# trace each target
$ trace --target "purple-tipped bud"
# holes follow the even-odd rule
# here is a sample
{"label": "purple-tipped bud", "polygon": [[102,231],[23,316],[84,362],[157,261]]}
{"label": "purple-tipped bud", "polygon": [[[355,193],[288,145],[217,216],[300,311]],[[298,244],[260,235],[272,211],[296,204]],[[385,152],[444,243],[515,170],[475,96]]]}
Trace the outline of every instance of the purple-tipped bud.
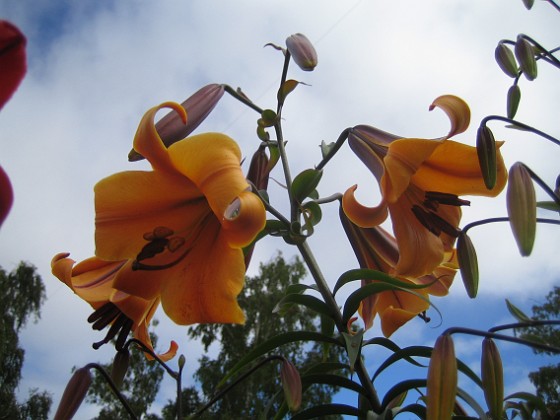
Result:
{"label": "purple-tipped bud", "polygon": [[534,186],[530,174],[525,165],[520,162],[516,162],[510,169],[506,199],[509,218],[511,228],[520,252],[522,256],[527,256],[531,254],[536,234],[536,198]]}
{"label": "purple-tipped bud", "polygon": [[316,51],[312,44],[306,36],[300,33],[292,35],[286,39],[286,44],[288,52],[289,52],[297,65],[304,71],[312,71],[318,63],[318,59]]}
{"label": "purple-tipped bud", "polygon": [[483,389],[486,402],[492,419],[502,419],[504,390],[503,373],[503,369],[501,357],[498,349],[493,340],[489,338],[485,338],[482,344],[481,367]]}
{"label": "purple-tipped bud", "polygon": [[66,420],[72,418],[82,403],[88,391],[92,381],[91,373],[90,373],[89,368],[84,367],[76,370],[67,385],[62,396],[60,403],[54,418],[56,420]]}
{"label": "purple-tipped bud", "polygon": [[450,335],[445,334],[438,337],[432,353],[428,369],[427,388],[427,418],[434,420],[447,420],[451,418],[454,410],[457,387],[457,363],[455,355],[453,341]]}
{"label": "purple-tipped bud", "polygon": [[295,411],[298,410],[301,404],[302,396],[302,385],[300,376],[298,370],[292,363],[285,359],[282,364],[280,374],[285,396],[286,403],[291,411]]}
{"label": "purple-tipped bud", "polygon": [[[217,104],[223,95],[224,91],[224,86],[220,84],[210,84],[200,89],[181,104],[183,108],[187,111],[187,124],[184,124],[179,115],[174,111],[170,112],[157,122],[155,126],[157,131],[162,139],[164,144],[168,147],[172,144],[186,137],[194,131],[210,113]],[[129,161],[137,161],[145,158],[133,149],[132,149],[128,157]]]}

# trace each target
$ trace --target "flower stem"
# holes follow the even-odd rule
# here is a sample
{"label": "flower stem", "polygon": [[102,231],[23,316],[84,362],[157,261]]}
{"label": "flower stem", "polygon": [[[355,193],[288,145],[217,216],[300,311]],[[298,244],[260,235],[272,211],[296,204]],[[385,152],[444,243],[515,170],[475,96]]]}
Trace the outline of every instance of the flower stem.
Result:
{"label": "flower stem", "polygon": [[[490,218],[472,222],[463,227],[462,231],[465,233],[470,229],[474,227],[492,223],[499,222],[508,222],[510,217],[496,217],[494,218]],[[535,220],[539,223],[553,224],[560,225],[560,220],[549,219],[545,218],[538,218]]]}
{"label": "flower stem", "polygon": [[[347,325],[343,322],[343,318],[338,305],[331,291],[307,242],[303,242],[296,244],[309,270],[315,281],[317,287],[327,305],[331,308],[335,324],[340,333],[347,332]],[[376,412],[381,412],[381,404],[379,398],[368,373],[361,357],[357,357],[354,368],[360,380],[362,385],[366,390],[368,394],[368,399],[372,409]]]}
{"label": "flower stem", "polygon": [[493,120],[497,120],[509,123],[518,127],[524,130],[532,132],[550,141],[555,144],[560,146],[560,140],[559,140],[552,136],[537,129],[530,126],[509,118],[497,115],[489,115],[482,120],[480,124],[481,127],[487,124],[488,121]]}
{"label": "flower stem", "polygon": [[350,132],[351,128],[347,128],[340,134],[332,149],[329,152],[316,167],[317,170],[321,170],[328,162],[337,152],[347,139],[348,135]]}
{"label": "flower stem", "polygon": [[224,86],[224,91],[228,93],[233,97],[249,107],[254,110],[260,114],[262,114],[263,110],[251,101],[244,95],[235,90],[230,86],[224,83],[223,88]]}

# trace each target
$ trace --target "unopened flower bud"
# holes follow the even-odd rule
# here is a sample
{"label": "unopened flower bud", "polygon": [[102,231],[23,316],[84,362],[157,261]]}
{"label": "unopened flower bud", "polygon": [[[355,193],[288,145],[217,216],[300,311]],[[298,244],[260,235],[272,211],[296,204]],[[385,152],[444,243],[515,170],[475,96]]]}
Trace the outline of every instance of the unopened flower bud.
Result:
{"label": "unopened flower bud", "polygon": [[259,147],[252,157],[247,175],[247,179],[259,190],[266,190],[268,185],[269,177],[269,159],[265,147]]}
{"label": "unopened flower bud", "polygon": [[476,251],[470,238],[465,232],[461,231],[458,237],[457,244],[457,255],[459,263],[461,275],[467,293],[470,298],[475,298],[477,294],[479,279],[479,275],[477,257]]}
{"label": "unopened flower bud", "polygon": [[302,385],[300,376],[298,370],[292,363],[285,359],[283,360],[280,374],[286,402],[290,410],[294,411],[298,410],[301,404],[302,396]]}
{"label": "unopened flower bud", "polygon": [[504,43],[500,42],[495,50],[495,58],[499,66],[505,74],[510,77],[515,78],[519,70],[513,53],[510,48],[506,45]]}
{"label": "unopened flower bud", "polygon": [[[224,86],[220,84],[210,84],[200,89],[181,104],[183,108],[187,111],[187,122],[185,125],[177,112],[172,111],[167,114],[160,120],[155,125],[157,131],[166,147],[186,137],[196,129],[215,107],[223,95],[224,91]],[[144,157],[132,148],[128,157],[129,161],[135,161],[142,160]]]}
{"label": "unopened flower bud", "polygon": [[489,338],[485,338],[482,344],[481,367],[481,373],[484,395],[492,419],[502,419],[504,390],[503,371],[502,363],[499,351],[494,341]]}
{"label": "unopened flower bud", "polygon": [[67,385],[62,396],[59,406],[53,420],[64,420],[71,419],[79,408],[85,397],[92,382],[91,374],[88,368],[84,367],[76,370]]}
{"label": "unopened flower bud", "polygon": [[525,7],[529,10],[533,7],[534,3],[534,0],[522,0],[523,3]]}
{"label": "unopened flower bud", "polygon": [[513,119],[517,112],[520,101],[521,96],[521,92],[518,84],[514,84],[509,88],[507,96],[507,117]]}
{"label": "unopened flower bud", "polygon": [[487,189],[491,190],[495,186],[497,178],[497,164],[496,143],[492,131],[485,125],[481,125],[477,131],[476,145],[478,158],[482,176]]}
{"label": "unopened flower bud", "polygon": [[286,44],[288,52],[289,52],[297,65],[304,71],[312,71],[318,63],[318,59],[316,51],[312,44],[306,36],[300,33],[292,35],[286,39]]}
{"label": "unopened flower bud", "polygon": [[111,373],[111,378],[117,387],[117,389],[121,387],[125,376],[129,366],[130,356],[128,349],[122,349],[117,352],[113,361]]}
{"label": "unopened flower bud", "polygon": [[525,165],[520,162],[516,162],[510,169],[509,174],[508,187],[506,197],[508,214],[511,228],[520,252],[522,256],[529,256],[532,250],[536,233],[536,197],[533,183],[530,174]]}
{"label": "unopened flower bud", "polygon": [[520,67],[524,74],[527,79],[531,81],[537,77],[537,65],[535,57],[535,53],[534,49],[532,45],[528,40],[521,36],[518,36],[515,46],[515,55]]}
{"label": "unopened flower bud", "polygon": [[432,353],[428,369],[427,388],[427,418],[433,420],[447,420],[451,418],[454,410],[457,387],[457,364],[452,337],[447,333],[438,337]]}

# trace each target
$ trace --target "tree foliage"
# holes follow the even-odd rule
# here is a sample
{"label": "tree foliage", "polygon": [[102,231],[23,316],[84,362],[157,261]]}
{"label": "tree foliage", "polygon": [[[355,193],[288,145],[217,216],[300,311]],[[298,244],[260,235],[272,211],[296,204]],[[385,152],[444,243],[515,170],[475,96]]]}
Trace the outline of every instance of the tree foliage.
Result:
{"label": "tree foliage", "polygon": [[[537,394],[544,399],[549,407],[553,412],[560,411],[560,363],[540,367],[538,371],[532,372],[528,375],[530,379],[537,389]],[[555,286],[553,290],[547,295],[545,302],[541,305],[535,305],[532,309],[533,314],[532,318],[539,320],[551,320],[560,318],[560,286]],[[520,336],[525,339],[544,343],[551,346],[560,347],[560,330],[556,327],[552,325],[546,325],[544,326],[530,327],[521,332]],[[533,348],[534,353],[554,354],[543,350]]]}
{"label": "tree foliage", "polygon": [[32,316],[35,321],[40,317],[40,309],[45,299],[45,288],[41,278],[36,272],[36,267],[22,261],[17,268],[9,273],[0,268],[0,310],[1,314],[0,323],[0,365],[0,405],[2,409],[0,413],[0,419],[47,419],[52,401],[51,396],[46,392],[41,392],[36,389],[30,390],[28,399],[23,403],[19,403],[16,398],[16,390],[21,379],[21,370],[23,366],[25,352],[19,345],[18,334]]}
{"label": "tree foliage", "polygon": [[[280,253],[268,264],[261,264],[259,274],[254,277],[247,277],[245,286],[239,297],[239,303],[246,313],[246,322],[242,325],[216,324],[203,324],[192,327],[189,331],[190,337],[200,339],[207,353],[211,346],[219,346],[219,352],[214,358],[204,354],[199,360],[200,364],[195,374],[200,386],[203,396],[202,400],[207,401],[216,394],[218,384],[233,365],[257,345],[280,333],[299,330],[319,331],[317,315],[304,307],[296,305],[285,308],[279,313],[273,310],[284,295],[287,287],[292,284],[300,283],[306,273],[303,263],[297,258],[292,262],[287,262]],[[276,413],[282,401],[282,390],[278,362],[269,362],[246,378],[204,413],[205,418],[257,418],[273,398],[271,413]],[[281,354],[295,364],[301,372],[315,363],[322,361],[341,361],[343,350],[329,346],[328,350],[318,344],[313,345],[297,342],[285,345],[281,349]],[[331,396],[336,390],[331,387],[315,385],[303,393],[304,406],[331,402]],[[201,399],[193,386],[184,391],[183,400],[183,413],[193,413]],[[164,412],[164,418],[172,418],[176,414],[174,403],[170,401]]]}

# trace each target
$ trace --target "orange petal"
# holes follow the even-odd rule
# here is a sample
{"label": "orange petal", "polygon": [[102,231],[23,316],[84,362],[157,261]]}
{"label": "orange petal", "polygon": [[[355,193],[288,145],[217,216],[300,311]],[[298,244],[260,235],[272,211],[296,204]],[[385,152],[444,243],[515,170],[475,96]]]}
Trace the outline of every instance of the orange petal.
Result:
{"label": "orange petal", "polygon": [[386,168],[382,183],[382,190],[384,198],[390,202],[395,202],[404,192],[408,187],[411,181],[411,177],[419,170],[424,163],[434,152],[438,148],[444,143],[436,140],[412,139],[405,139],[395,140],[389,147],[388,153],[384,160]]}
{"label": "orange petal", "polygon": [[230,247],[218,224],[212,233],[209,228],[199,239],[189,255],[179,264],[180,270],[175,269],[173,273],[167,273],[168,269],[163,271],[159,274],[166,277],[161,296],[162,306],[168,316],[178,324],[209,323],[243,323],[245,318],[243,312],[237,302],[237,297],[243,287],[245,270],[243,254],[241,250]]}
{"label": "orange petal", "polygon": [[173,164],[177,170],[194,183],[205,196],[214,214],[221,220],[228,206],[249,186],[241,170],[240,163],[241,153],[237,144],[229,137],[220,133],[206,133],[187,138],[170,146],[169,153]]}
{"label": "orange petal", "polygon": [[451,124],[451,128],[446,138],[449,138],[466,131],[470,122],[470,110],[466,102],[460,98],[452,95],[442,95],[434,100],[429,109],[430,111],[437,107],[441,108],[446,113],[450,120]]}
{"label": "orange petal", "polygon": [[416,316],[429,308],[429,302],[413,294],[402,291],[381,292],[377,302],[376,308],[381,320],[382,331],[385,337],[391,336],[397,329]]}
{"label": "orange petal", "polygon": [[222,226],[230,246],[240,248],[249,245],[255,237],[264,227],[266,223],[266,215],[263,203],[259,197],[250,191],[243,191],[228,207],[223,217]]}
{"label": "orange petal", "polygon": [[153,271],[137,270],[132,271],[132,261],[129,261],[118,274],[114,281],[114,287],[119,290],[128,294],[133,295],[146,300],[152,300],[158,298],[161,292],[162,284],[166,281],[173,281],[176,277],[180,276],[180,267],[174,267],[164,270]]}
{"label": "orange petal", "polygon": [[137,171],[130,171],[115,174],[100,181],[95,187],[96,227],[95,235],[97,256],[110,260],[134,259],[146,243],[143,235],[162,225],[176,232],[184,232],[193,228],[210,209],[200,190],[189,180],[181,176],[158,171],[151,172]]}
{"label": "orange petal", "polygon": [[475,147],[470,146],[449,140],[441,143],[417,171],[411,181],[420,188],[426,191],[439,191],[457,195],[471,195],[496,196],[504,187],[507,181],[507,171],[501,153],[497,152],[497,162],[498,172],[496,184],[492,190],[488,190],[485,185],[482,176]]}
{"label": "orange petal", "polygon": [[345,214],[352,222],[361,227],[367,228],[377,226],[384,222],[388,215],[388,211],[386,203],[383,201],[376,207],[368,207],[364,206],[357,201],[354,195],[355,190],[357,189],[357,185],[354,185],[345,192],[342,199],[342,204]]}
{"label": "orange petal", "polygon": [[173,171],[168,154],[167,148],[160,137],[156,129],[154,120],[156,114],[160,109],[168,107],[172,109],[178,113],[185,125],[187,121],[186,110],[180,104],[173,102],[166,102],[148,110],[144,115],[140,123],[134,138],[133,147],[136,151],[148,159],[154,169],[169,171]]}
{"label": "orange petal", "polygon": [[398,263],[395,267],[395,271],[398,275],[411,278],[416,278],[430,273],[443,261],[444,255],[444,247],[441,239],[423,226],[414,215],[411,210],[413,204],[406,194],[395,204],[389,206],[393,228],[400,252]]}

